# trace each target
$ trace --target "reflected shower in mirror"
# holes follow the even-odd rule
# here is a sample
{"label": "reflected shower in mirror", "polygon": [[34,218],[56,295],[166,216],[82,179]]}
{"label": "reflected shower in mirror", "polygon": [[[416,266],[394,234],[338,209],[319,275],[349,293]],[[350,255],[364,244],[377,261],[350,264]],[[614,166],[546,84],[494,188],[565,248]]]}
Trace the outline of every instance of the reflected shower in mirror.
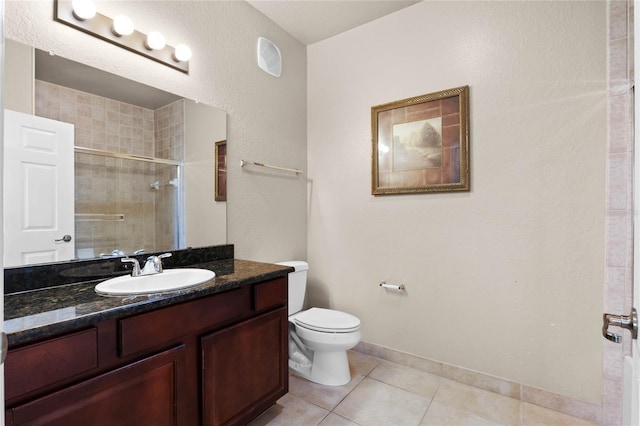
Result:
{"label": "reflected shower in mirror", "polygon": [[[226,140],[226,113],[220,110],[35,49],[35,70],[27,80],[14,62],[20,62],[20,53],[33,48],[9,41],[6,58],[12,65],[6,67],[5,85],[14,87],[30,80],[35,102],[32,108],[33,115],[74,124],[75,206],[75,228],[73,232],[76,258],[83,259],[102,256],[131,254],[140,250],[153,252],[226,243],[226,204],[215,199],[215,166],[216,142]],[[19,108],[24,99],[16,99],[12,93],[27,93],[14,90],[7,93],[4,104],[7,109]]]}

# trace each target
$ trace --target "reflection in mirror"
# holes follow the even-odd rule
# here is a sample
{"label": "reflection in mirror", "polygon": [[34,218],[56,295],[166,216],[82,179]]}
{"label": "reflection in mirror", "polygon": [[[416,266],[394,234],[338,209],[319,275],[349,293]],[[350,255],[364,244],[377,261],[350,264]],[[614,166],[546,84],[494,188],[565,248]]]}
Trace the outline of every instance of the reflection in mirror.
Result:
{"label": "reflection in mirror", "polygon": [[227,172],[227,167],[226,140],[224,141],[216,142],[215,147],[215,201],[226,201],[227,187],[226,180]]}
{"label": "reflection in mirror", "polygon": [[[82,259],[103,256],[131,254],[140,250],[152,252],[226,243],[226,203],[216,200],[215,171],[216,142],[226,140],[226,115],[224,111],[201,104],[35,49],[34,65],[24,64],[35,70],[26,81],[32,87],[34,103],[30,112],[37,116],[74,124],[75,208],[75,229],[70,232],[74,237],[75,257]],[[5,86],[14,87],[25,83],[24,72],[14,65],[21,60],[19,52],[32,48],[9,41],[6,56],[7,65]],[[6,109],[20,108],[30,87],[7,92]]]}

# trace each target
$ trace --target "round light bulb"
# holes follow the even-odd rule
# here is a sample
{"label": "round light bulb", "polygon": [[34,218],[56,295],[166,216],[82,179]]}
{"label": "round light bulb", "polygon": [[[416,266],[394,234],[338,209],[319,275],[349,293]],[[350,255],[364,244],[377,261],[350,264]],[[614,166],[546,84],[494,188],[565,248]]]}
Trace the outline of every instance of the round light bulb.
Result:
{"label": "round light bulb", "polygon": [[132,34],[134,30],[134,26],[132,20],[126,16],[122,15],[119,15],[114,18],[113,23],[112,29],[115,34],[119,36],[126,36]]}
{"label": "round light bulb", "polygon": [[165,38],[160,32],[156,31],[151,31],[147,36],[146,43],[146,47],[151,50],[160,50],[164,48],[166,44]]}
{"label": "round light bulb", "polygon": [[175,48],[174,55],[173,55],[175,60],[180,62],[181,61],[189,61],[192,55],[192,51],[191,50],[187,45],[181,44]]}
{"label": "round light bulb", "polygon": [[93,18],[96,14],[96,6],[92,0],[73,0],[72,3],[73,14],[76,18],[80,20],[84,20]]}

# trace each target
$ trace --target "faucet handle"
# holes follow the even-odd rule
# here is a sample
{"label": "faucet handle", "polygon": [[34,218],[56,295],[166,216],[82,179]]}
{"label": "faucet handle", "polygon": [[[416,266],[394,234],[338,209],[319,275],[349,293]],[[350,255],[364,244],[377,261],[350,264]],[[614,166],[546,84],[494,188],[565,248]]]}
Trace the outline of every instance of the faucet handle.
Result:
{"label": "faucet handle", "polygon": [[173,255],[170,253],[165,253],[160,255],[153,255],[148,257],[145,266],[142,271],[142,275],[159,273],[163,273],[163,267],[161,259],[170,257]]}
{"label": "faucet handle", "polygon": [[126,258],[122,258],[121,261],[123,263],[132,263],[133,265],[132,272],[131,270],[131,275],[132,277],[136,277],[140,276],[141,272],[139,263],[137,259],[128,257]]}
{"label": "faucet handle", "polygon": [[165,254],[158,255],[157,258],[158,259],[157,262],[158,266],[157,268],[158,272],[163,272],[163,267],[161,259],[167,258],[172,256],[172,253],[163,253]]}

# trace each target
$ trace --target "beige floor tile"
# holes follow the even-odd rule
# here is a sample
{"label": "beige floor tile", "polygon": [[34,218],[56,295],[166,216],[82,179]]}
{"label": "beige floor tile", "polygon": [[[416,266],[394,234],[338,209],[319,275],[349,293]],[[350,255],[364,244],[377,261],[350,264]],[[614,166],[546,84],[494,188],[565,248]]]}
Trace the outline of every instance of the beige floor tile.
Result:
{"label": "beige floor tile", "polygon": [[507,425],[518,425],[520,422],[520,401],[515,399],[499,395],[495,393],[459,383],[444,378],[433,400],[444,403],[448,405],[474,414],[491,421]]}
{"label": "beige floor tile", "polygon": [[412,368],[393,363],[382,361],[369,375],[368,377],[403,389],[408,391],[431,399],[435,394],[440,384],[442,377]]}
{"label": "beige floor tile", "polygon": [[349,363],[350,371],[352,376],[357,375],[367,376],[381,361],[381,359],[365,354],[351,350],[347,352]]}
{"label": "beige floor tile", "polygon": [[419,426],[498,426],[499,424],[460,409],[434,400],[429,407],[426,414]]}
{"label": "beige floor tile", "polygon": [[522,426],[536,426],[540,425],[551,426],[596,426],[597,424],[565,414],[538,406],[524,402],[522,405]]}
{"label": "beige floor tile", "polygon": [[358,424],[351,421],[335,414],[331,412],[320,424],[320,426],[359,426]]}
{"label": "beige floor tile", "polygon": [[364,376],[352,374],[352,379],[348,384],[341,386],[327,386],[318,384],[297,376],[293,374],[289,374],[289,393],[330,411],[334,409],[364,378]]}
{"label": "beige floor tile", "polygon": [[289,393],[278,400],[276,404],[266,411],[260,416],[252,421],[248,426],[297,426],[301,425],[310,426],[318,425],[330,412],[295,396]]}
{"label": "beige floor tile", "polygon": [[387,426],[396,425],[406,426],[419,424],[425,413],[430,402],[429,398],[422,397],[401,389],[366,377],[336,408],[333,412],[361,425],[368,425],[372,426],[383,425]]}

